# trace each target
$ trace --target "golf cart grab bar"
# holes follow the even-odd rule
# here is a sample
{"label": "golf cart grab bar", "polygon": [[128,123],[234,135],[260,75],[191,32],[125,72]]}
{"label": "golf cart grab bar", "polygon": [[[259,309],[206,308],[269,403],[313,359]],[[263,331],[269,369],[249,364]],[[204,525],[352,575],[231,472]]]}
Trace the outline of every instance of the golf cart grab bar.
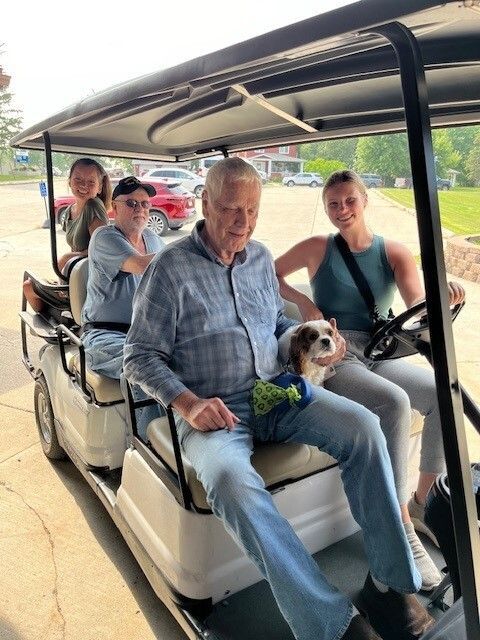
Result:
{"label": "golf cart grab bar", "polygon": [[[186,478],[176,426],[171,406],[163,403],[152,398],[136,401],[133,397],[131,385],[123,373],[120,379],[121,390],[127,406],[126,417],[127,423],[133,436],[135,448],[149,466],[160,478],[180,505],[187,510],[191,510],[192,499]],[[171,439],[175,458],[176,470],[172,468],[160,454],[149,446],[138,433],[135,409],[154,404],[160,404],[165,411],[168,420]]]}
{"label": "golf cart grab bar", "polygon": [[75,380],[75,374],[68,369],[66,358],[64,338],[65,337],[79,348],[80,367],[80,385],[83,392],[90,403],[92,400],[91,394],[87,388],[86,383],[86,373],[85,352],[83,343],[80,338],[64,325],[61,324],[56,327],[56,330],[62,365],[65,372],[72,380]]}

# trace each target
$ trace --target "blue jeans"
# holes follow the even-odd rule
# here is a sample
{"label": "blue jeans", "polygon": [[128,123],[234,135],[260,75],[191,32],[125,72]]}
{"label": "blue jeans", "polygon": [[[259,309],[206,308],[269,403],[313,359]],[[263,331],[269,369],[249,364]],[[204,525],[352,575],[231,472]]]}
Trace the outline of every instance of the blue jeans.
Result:
{"label": "blue jeans", "polygon": [[[86,364],[92,371],[114,379],[119,379],[123,369],[123,354],[126,334],[120,332],[95,329],[86,332],[82,337],[86,356]],[[156,404],[136,410],[138,434],[146,440],[146,430],[150,421],[164,414],[163,408]],[[138,385],[131,385],[132,394],[135,401],[145,400],[148,396],[144,393]]]}
{"label": "blue jeans", "polygon": [[375,362],[364,357],[363,352],[370,339],[369,333],[354,331],[341,331],[347,342],[347,354],[343,360],[335,365],[336,374],[325,381],[325,387],[334,393],[344,396],[365,406],[379,417],[382,430],[385,435],[393,469],[399,502],[402,506],[407,503],[409,497],[408,472],[408,462],[411,421],[411,407],[415,408],[425,417],[422,438],[420,471],[437,474],[445,471],[445,464],[439,410],[433,372],[401,359]]}
{"label": "blue jeans", "polygon": [[421,583],[402,525],[391,465],[382,431],[377,417],[359,404],[336,395],[322,388],[314,387],[312,402],[302,410],[292,407],[255,418],[250,403],[250,394],[241,393],[224,401],[241,420],[232,432],[225,430],[204,433],[194,429],[182,418],[176,417],[181,444],[205,489],[213,513],[222,520],[227,530],[267,579],[282,614],[298,640],[337,640],[343,636],[352,617],[352,604],[348,598],[330,585],[287,521],[278,511],[262,480],[250,463],[254,439],[264,442],[300,442],[316,446],[338,459],[345,491],[354,517],[363,529],[367,556],[373,576],[397,591],[411,593],[418,590]]}

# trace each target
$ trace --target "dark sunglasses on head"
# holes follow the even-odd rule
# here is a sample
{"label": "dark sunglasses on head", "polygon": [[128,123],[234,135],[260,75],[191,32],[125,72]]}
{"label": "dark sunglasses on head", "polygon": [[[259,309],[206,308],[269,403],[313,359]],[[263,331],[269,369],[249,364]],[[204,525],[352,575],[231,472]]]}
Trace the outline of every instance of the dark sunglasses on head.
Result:
{"label": "dark sunglasses on head", "polygon": [[119,202],[122,202],[126,204],[129,208],[134,209],[138,207],[143,207],[141,208],[147,209],[151,207],[151,204],[149,200],[140,201],[133,199],[128,199],[124,200],[119,200]]}

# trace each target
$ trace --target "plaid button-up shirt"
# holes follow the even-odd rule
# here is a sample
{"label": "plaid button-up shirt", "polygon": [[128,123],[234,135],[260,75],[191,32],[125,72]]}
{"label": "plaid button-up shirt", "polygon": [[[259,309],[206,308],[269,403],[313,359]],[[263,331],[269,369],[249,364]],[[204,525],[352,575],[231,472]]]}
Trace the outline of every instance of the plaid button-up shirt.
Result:
{"label": "plaid button-up shirt", "polygon": [[130,382],[138,384],[151,396],[168,404],[187,389],[204,398],[216,396],[228,401],[230,395],[252,389],[255,378],[270,380],[281,372],[282,366],[278,359],[278,337],[296,321],[285,318],[271,255],[261,243],[251,240],[243,251],[237,254],[231,266],[225,266],[200,238],[201,220],[190,236],[171,244],[156,256],[148,268],[135,294],[132,325],[127,337],[125,348],[125,372]]}

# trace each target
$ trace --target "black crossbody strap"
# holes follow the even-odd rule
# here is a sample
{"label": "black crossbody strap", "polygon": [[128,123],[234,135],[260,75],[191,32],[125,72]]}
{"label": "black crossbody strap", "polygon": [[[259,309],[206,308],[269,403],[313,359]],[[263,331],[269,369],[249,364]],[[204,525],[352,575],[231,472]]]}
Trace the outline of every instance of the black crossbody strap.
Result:
{"label": "black crossbody strap", "polygon": [[372,318],[376,321],[379,316],[374,297],[369,284],[354,258],[344,238],[338,233],[334,237],[335,242],[340,253],[359,291],[363,298]]}

